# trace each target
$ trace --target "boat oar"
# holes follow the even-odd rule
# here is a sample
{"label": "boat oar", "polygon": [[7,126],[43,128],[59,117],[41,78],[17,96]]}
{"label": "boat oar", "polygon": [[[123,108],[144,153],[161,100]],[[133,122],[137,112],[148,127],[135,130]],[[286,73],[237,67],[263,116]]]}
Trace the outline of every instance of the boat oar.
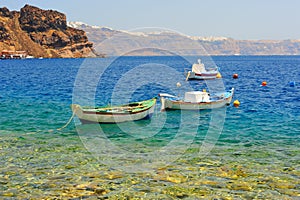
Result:
{"label": "boat oar", "polygon": [[121,108],[133,110],[132,109],[140,108],[144,108],[146,106],[142,105],[138,105],[140,106],[136,106],[130,107],[131,106],[125,107],[119,107]]}
{"label": "boat oar", "polygon": [[131,110],[137,108],[143,108],[146,106],[142,105],[137,105],[139,106],[122,106],[116,107],[118,106],[113,107],[101,108],[97,108],[95,109],[99,112],[103,111],[104,112],[108,110],[117,110],[115,109],[124,110]]}

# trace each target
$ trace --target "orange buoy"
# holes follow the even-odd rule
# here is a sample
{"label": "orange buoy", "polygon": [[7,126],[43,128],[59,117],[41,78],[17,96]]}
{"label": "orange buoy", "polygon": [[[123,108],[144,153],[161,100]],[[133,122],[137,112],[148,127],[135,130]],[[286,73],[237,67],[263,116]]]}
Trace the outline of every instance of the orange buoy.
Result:
{"label": "orange buoy", "polygon": [[236,79],[238,78],[238,74],[233,74],[233,78]]}
{"label": "orange buoy", "polygon": [[266,80],[265,82],[264,80],[261,85],[264,86],[268,85],[267,84]]}
{"label": "orange buoy", "polygon": [[216,78],[222,78],[221,72],[220,74],[219,72],[216,76]]}
{"label": "orange buoy", "polygon": [[240,102],[237,100],[236,99],[233,103],[233,104],[235,107],[239,107],[240,106]]}

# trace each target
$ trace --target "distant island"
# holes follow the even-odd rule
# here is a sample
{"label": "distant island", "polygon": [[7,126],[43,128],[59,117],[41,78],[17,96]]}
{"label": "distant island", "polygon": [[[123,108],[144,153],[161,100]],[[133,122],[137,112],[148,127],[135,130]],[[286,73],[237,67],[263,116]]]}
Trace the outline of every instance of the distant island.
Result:
{"label": "distant island", "polygon": [[87,34],[90,41],[94,43],[94,48],[98,51],[106,54],[110,56],[129,55],[171,55],[175,54],[184,55],[203,55],[201,54],[210,55],[300,55],[300,40],[236,40],[231,38],[221,37],[211,37],[189,36],[170,31],[150,32],[147,33],[143,32],[131,32],[119,30],[115,30],[107,27],[92,26],[81,22],[68,22],[68,26],[84,30]]}
{"label": "distant island", "polygon": [[0,9],[0,56],[7,56],[21,58],[25,57],[62,58],[95,57],[114,56],[126,55],[130,56],[169,55],[185,55],[189,56],[198,55],[294,55],[300,55],[300,40],[236,40],[231,38],[221,37],[211,37],[189,36],[170,31],[148,32],[132,32],[112,29],[107,27],[92,26],[81,22],[67,22],[66,15],[57,11],[51,10],[44,10],[30,5],[26,5],[19,11],[10,11],[5,7]]}
{"label": "distant island", "polygon": [[[6,8],[0,8],[0,53],[5,52],[4,56],[7,54],[12,54],[21,56],[26,55],[35,57],[52,58],[73,58],[82,57],[97,56],[93,48],[93,43],[88,41],[86,34],[83,30],[72,28],[67,26],[66,16],[62,13],[51,10],[43,10],[33,6],[26,5],[19,11],[10,11]],[[27,52],[21,54],[18,52]]]}

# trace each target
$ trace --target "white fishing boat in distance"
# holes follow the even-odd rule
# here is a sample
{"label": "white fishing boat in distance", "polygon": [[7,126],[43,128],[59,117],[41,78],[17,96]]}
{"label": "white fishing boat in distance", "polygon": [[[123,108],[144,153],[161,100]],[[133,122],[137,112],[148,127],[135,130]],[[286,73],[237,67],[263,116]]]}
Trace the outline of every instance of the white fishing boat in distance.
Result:
{"label": "white fishing boat in distance", "polygon": [[218,68],[214,68],[208,69],[205,67],[203,63],[201,63],[201,59],[198,59],[198,63],[194,63],[192,66],[192,70],[185,69],[184,75],[185,73],[186,80],[195,79],[202,80],[213,79],[217,78],[217,76],[219,73]]}

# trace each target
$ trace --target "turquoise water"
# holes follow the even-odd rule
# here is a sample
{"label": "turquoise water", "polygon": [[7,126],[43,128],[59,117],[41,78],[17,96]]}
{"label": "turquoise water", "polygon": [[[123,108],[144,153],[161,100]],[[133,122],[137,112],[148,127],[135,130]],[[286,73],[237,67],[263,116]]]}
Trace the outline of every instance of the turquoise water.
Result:
{"label": "turquoise water", "polygon": [[[0,60],[0,198],[35,199],[64,199],[99,198],[122,199],[128,198],[169,199],[183,198],[190,199],[293,199],[300,198],[300,91],[300,56],[217,56],[212,58],[220,69],[223,79],[210,82],[198,81],[186,82],[183,74],[184,68],[191,68],[187,60],[196,61],[196,57],[130,57],[95,59],[52,59]],[[76,117],[65,129],[58,131],[69,119],[72,115],[70,108],[71,103],[104,105],[121,103],[151,98],[161,92],[182,95],[185,90],[206,88],[212,90],[223,86],[227,89],[235,87],[234,100],[238,99],[242,104],[237,108],[232,106],[214,111],[180,111],[160,112],[159,102],[152,119],[121,124],[81,125]],[[231,78],[234,73],[239,75],[238,79]],[[261,86],[262,81],[268,82],[266,87]],[[290,81],[295,81],[295,87],[290,86]],[[179,88],[175,87],[177,82],[183,85]]]}

